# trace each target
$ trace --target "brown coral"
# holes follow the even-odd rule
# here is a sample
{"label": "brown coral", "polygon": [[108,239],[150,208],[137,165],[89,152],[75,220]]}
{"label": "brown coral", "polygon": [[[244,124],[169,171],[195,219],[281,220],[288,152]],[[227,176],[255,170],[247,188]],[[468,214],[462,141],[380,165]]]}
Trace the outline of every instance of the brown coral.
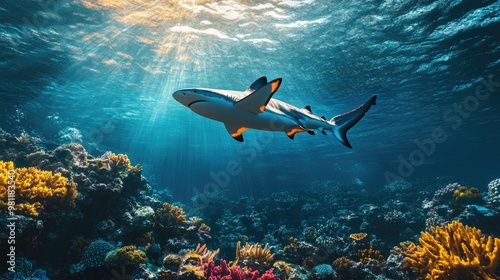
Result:
{"label": "brown coral", "polygon": [[155,230],[160,232],[167,236],[176,236],[180,235],[182,230],[181,226],[185,225],[186,219],[186,215],[182,208],[173,205],[165,202],[160,208],[156,209],[155,213],[153,217],[154,225]]}
{"label": "brown coral", "polygon": [[[43,171],[32,167],[26,168],[14,168],[13,162],[6,162],[0,161],[0,208],[6,209],[9,205],[5,202],[7,197],[13,198],[8,202],[12,204],[15,202],[14,210],[22,212],[27,215],[32,216],[38,216],[40,209],[53,203],[56,206],[74,206],[74,201],[76,197],[77,193],[75,184],[64,177],[59,173],[54,174],[50,171]],[[14,180],[10,180],[9,177],[14,177]],[[8,189],[11,192],[8,196]]]}
{"label": "brown coral", "polygon": [[465,226],[460,221],[454,221],[446,226],[433,227],[430,232],[421,232],[420,245],[412,243],[407,247],[403,248],[403,252],[412,269],[419,272],[426,279],[500,279],[500,276],[495,273],[499,263],[500,257],[500,239],[483,235],[479,229],[473,227]]}
{"label": "brown coral", "polygon": [[368,249],[359,250],[358,253],[359,258],[360,256],[360,262],[366,264],[377,264],[381,263],[385,261],[384,257],[381,254],[379,250],[374,250],[371,245]]}
{"label": "brown coral", "polygon": [[274,258],[274,254],[271,254],[270,250],[267,246],[263,247],[259,244],[250,245],[247,243],[242,247],[240,246],[240,242],[238,242],[236,248],[236,260],[245,260],[251,263],[266,266],[270,265]]}
{"label": "brown coral", "polygon": [[335,270],[347,270],[349,267],[353,266],[353,262],[347,257],[343,256],[343,257],[338,258],[333,261],[332,265]]}

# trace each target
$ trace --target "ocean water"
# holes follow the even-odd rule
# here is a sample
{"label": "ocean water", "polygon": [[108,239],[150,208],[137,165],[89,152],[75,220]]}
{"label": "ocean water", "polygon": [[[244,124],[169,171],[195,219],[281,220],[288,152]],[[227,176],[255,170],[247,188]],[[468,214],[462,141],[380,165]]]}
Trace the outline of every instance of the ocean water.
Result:
{"label": "ocean water", "polygon": [[[97,156],[107,151],[128,154],[133,164],[142,164],[146,178],[158,189],[170,189],[177,200],[186,201],[198,193],[226,190],[235,198],[245,195],[264,197],[279,191],[297,192],[316,183],[335,182],[353,188],[377,190],[396,179],[414,181],[445,177],[484,189],[489,181],[498,178],[500,169],[500,5],[498,1],[317,1],[275,0],[266,2],[247,0],[210,1],[82,0],[61,1],[51,0],[30,1],[20,0],[0,3],[0,126],[4,131],[18,135],[23,132],[39,138],[50,148],[73,141],[81,143],[90,153]],[[230,137],[222,124],[197,115],[173,99],[172,93],[180,88],[193,87],[244,90],[261,75],[270,79],[283,78],[283,83],[274,97],[298,107],[310,105],[315,114],[329,118],[357,107],[374,95],[378,95],[377,104],[347,135],[354,149],[347,149],[332,136],[298,134],[292,142],[285,134],[253,130],[244,133],[245,142],[239,143]],[[232,175],[227,172],[228,165],[237,166],[238,174]]]}

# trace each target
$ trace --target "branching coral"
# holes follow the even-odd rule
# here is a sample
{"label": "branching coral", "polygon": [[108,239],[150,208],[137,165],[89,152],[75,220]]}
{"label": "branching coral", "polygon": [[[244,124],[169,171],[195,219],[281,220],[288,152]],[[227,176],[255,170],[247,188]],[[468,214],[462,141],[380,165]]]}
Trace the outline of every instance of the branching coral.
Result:
{"label": "branching coral", "polygon": [[455,221],[445,226],[431,228],[431,232],[421,232],[420,246],[413,243],[403,249],[403,254],[413,270],[417,271],[426,279],[500,279],[500,275],[495,274],[500,258],[500,239],[489,236],[484,236],[479,229],[473,227],[465,226],[460,221]]}
{"label": "branching coral", "polygon": [[154,216],[154,229],[163,233],[167,236],[172,236],[179,235],[179,226],[183,225],[186,221],[186,215],[182,208],[173,205],[168,203],[164,203],[161,207],[156,210]]}
{"label": "branching coral", "polygon": [[385,261],[384,257],[381,254],[379,250],[374,250],[371,245],[368,249],[359,250],[358,253],[359,258],[360,256],[360,262],[366,264],[373,264],[373,263],[377,264],[381,263]]}
{"label": "branching coral", "polygon": [[[59,173],[54,174],[49,171],[43,171],[32,167],[26,168],[18,168],[14,169],[13,163],[0,161],[0,208],[6,209],[8,205],[5,202],[7,197],[9,186],[11,190],[10,198],[13,194],[15,198],[15,210],[30,216],[38,216],[41,208],[53,202],[57,202],[57,206],[74,206],[74,201],[76,197],[77,193],[75,184],[64,177]],[[14,174],[14,181],[7,179]]]}
{"label": "branching coral", "polygon": [[143,251],[137,249],[136,246],[124,246],[124,247],[114,250],[108,253],[104,261],[108,266],[129,265],[136,265],[148,263],[148,259],[146,255]]}
{"label": "branching coral", "polygon": [[219,266],[215,266],[214,261],[203,265],[204,269],[205,279],[210,280],[223,280],[227,279],[236,280],[279,280],[279,278],[274,275],[272,267],[263,274],[261,276],[259,271],[248,268],[243,269],[237,265],[229,267],[225,260],[220,260]]}
{"label": "branching coral", "polygon": [[109,153],[108,156],[108,163],[111,169],[112,170],[119,173],[123,172],[131,168],[132,167],[129,159],[127,155],[123,154],[119,154],[117,155],[113,153]]}
{"label": "branching coral", "polygon": [[338,258],[333,261],[332,266],[333,267],[337,270],[345,270],[352,266],[353,266],[353,261],[352,261],[347,257],[343,256],[343,257]]}
{"label": "branching coral", "polygon": [[246,260],[254,264],[263,265],[261,266],[266,266],[270,265],[274,258],[274,254],[271,254],[270,250],[267,246],[263,247],[259,244],[250,245],[247,243],[242,247],[240,246],[240,242],[238,242],[236,248],[236,260]]}
{"label": "branching coral", "polygon": [[218,249],[214,251],[210,251],[206,246],[206,244],[203,245],[197,244],[195,251],[197,253],[200,255],[203,263],[208,263],[213,262],[218,253],[219,253],[220,249]]}

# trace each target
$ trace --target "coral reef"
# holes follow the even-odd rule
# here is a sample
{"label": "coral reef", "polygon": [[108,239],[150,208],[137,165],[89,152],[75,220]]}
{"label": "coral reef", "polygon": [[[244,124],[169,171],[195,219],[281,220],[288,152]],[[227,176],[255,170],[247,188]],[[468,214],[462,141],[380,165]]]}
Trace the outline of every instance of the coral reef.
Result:
{"label": "coral reef", "polygon": [[181,234],[186,230],[180,226],[185,224],[186,220],[186,215],[182,208],[173,205],[169,203],[165,202],[162,206],[156,209],[153,219],[154,227],[155,231],[167,237],[173,237],[183,235]]}
{"label": "coral reef", "polygon": [[476,188],[474,187],[468,188],[465,186],[460,186],[459,188],[455,190],[452,197],[454,201],[460,204],[468,204],[481,203],[482,201],[482,195],[480,191]]}
{"label": "coral reef", "polygon": [[335,272],[332,266],[328,264],[321,264],[314,267],[314,273],[321,279],[333,279],[334,275],[335,277]]}
{"label": "coral reef", "polygon": [[465,226],[460,221],[455,221],[445,226],[432,228],[432,232],[422,232],[419,241],[421,245],[411,244],[403,250],[403,252],[412,269],[418,271],[421,275],[427,279],[499,279],[500,277],[496,272],[500,259],[500,239],[483,235],[481,231],[473,227]]}
{"label": "coral reef", "polygon": [[257,270],[253,270],[252,268],[243,269],[238,266],[228,266],[225,260],[221,259],[220,264],[216,266],[213,261],[208,264],[204,264],[204,273],[205,279],[210,280],[221,280],[225,279],[238,280],[279,280],[279,278],[274,275],[272,268],[268,270],[262,274]]}
{"label": "coral reef", "polygon": [[103,266],[107,254],[111,251],[115,249],[115,246],[103,240],[96,240],[90,244],[86,250],[83,255],[82,261],[85,266],[90,268]]}
{"label": "coral reef", "polygon": [[[142,166],[132,164],[127,155],[109,152],[96,156],[89,154],[81,144],[70,143],[48,150],[39,139],[24,134],[18,137],[0,132],[0,196],[8,197],[9,170],[53,178],[36,184],[40,189],[22,192],[25,197],[16,197],[16,240],[17,272],[0,274],[0,279],[50,278],[55,279],[260,279],[379,279],[410,280],[419,277],[433,278],[432,273],[443,279],[460,273],[471,279],[498,276],[498,243],[500,210],[498,200],[500,179],[489,183],[487,196],[481,197],[479,189],[463,188],[449,178],[397,182],[376,190],[361,190],[359,181],[346,185],[333,181],[314,181],[300,193],[280,192],[264,198],[242,197],[235,201],[228,199],[226,191],[206,201],[202,208],[186,206],[179,202],[173,202],[169,189],[153,189],[142,175]],[[411,243],[426,226],[430,233],[422,234],[420,246]],[[460,227],[453,220],[458,220],[476,228]],[[1,226],[6,228],[8,220],[0,219]],[[236,244],[236,259],[229,264],[225,261],[234,257]],[[390,250],[402,241],[399,249]]]}
{"label": "coral reef", "polygon": [[130,265],[135,266],[133,265],[146,264],[148,261],[148,259],[145,252],[138,250],[136,246],[125,246],[120,248],[113,250],[107,253],[105,258],[104,263],[109,266]]}
{"label": "coral reef", "polygon": [[495,206],[500,206],[500,179],[495,179],[488,184],[488,188],[487,203],[488,204]]}

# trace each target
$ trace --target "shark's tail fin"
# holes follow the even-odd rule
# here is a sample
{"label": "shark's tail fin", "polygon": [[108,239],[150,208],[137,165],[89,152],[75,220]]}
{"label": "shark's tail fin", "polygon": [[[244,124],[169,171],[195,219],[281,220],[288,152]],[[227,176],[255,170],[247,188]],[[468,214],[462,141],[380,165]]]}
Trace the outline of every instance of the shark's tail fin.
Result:
{"label": "shark's tail fin", "polygon": [[374,96],[362,105],[350,111],[333,117],[329,122],[334,126],[333,133],[338,140],[348,148],[352,148],[348,140],[346,135],[347,131],[357,123],[364,116],[371,106],[376,104],[376,96]]}

